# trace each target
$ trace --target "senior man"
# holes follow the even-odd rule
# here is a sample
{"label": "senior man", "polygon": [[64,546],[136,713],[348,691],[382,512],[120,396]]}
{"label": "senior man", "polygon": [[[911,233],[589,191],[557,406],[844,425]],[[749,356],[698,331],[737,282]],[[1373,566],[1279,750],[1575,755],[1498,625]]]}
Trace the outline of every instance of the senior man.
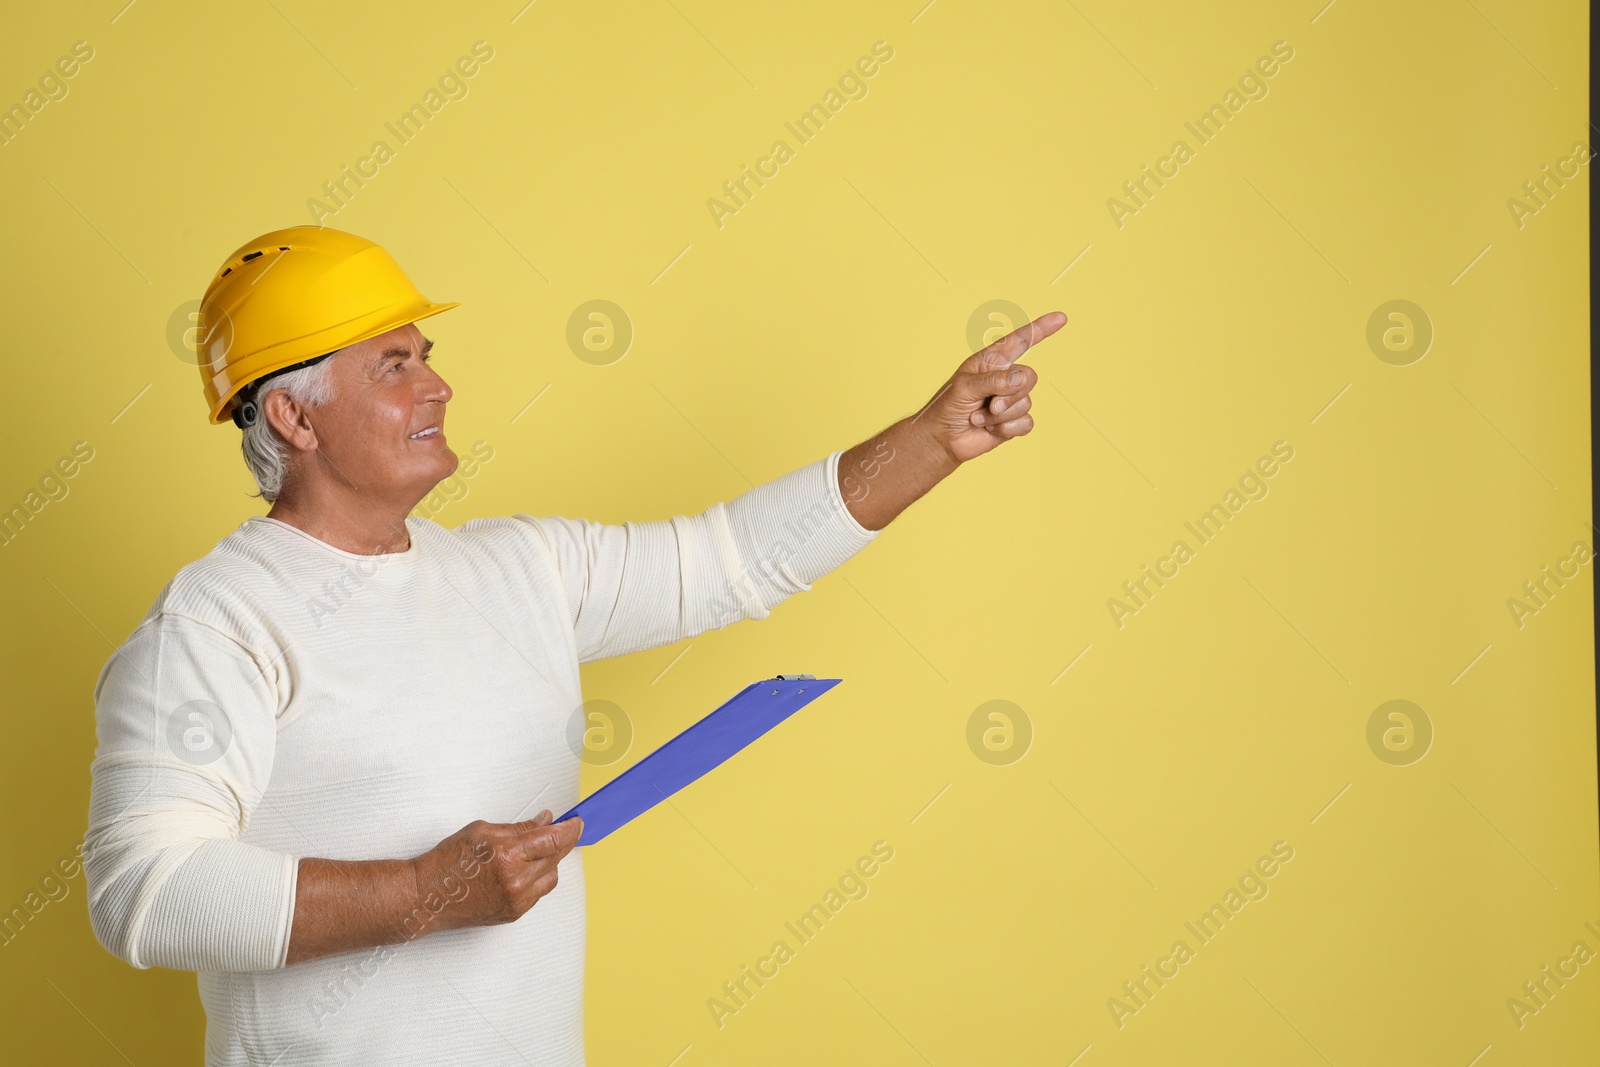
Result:
{"label": "senior man", "polygon": [[410,513],[458,464],[444,432],[451,389],[434,369],[418,321],[458,305],[428,302],[379,245],[329,228],[297,227],[268,233],[234,251],[202,300],[201,375],[212,424],[233,420],[268,513],[247,519],[203,558],[182,568],[102,671],[95,687],[98,735],[85,854],[91,923],[103,946],[130,964],[197,971],[209,1064],[581,1064],[585,905],[580,820],[550,821],[578,800],[580,753],[568,740],[581,707],[579,664],[675,642],[770,610],[855,554],[895,516],[959,465],[1031,429],[1030,391],[1038,376],[1015,359],[1066,321],[1052,312],[965,360],[929,403],[875,436],[692,516],[618,525],[526,514],[472,520],[452,530]]}

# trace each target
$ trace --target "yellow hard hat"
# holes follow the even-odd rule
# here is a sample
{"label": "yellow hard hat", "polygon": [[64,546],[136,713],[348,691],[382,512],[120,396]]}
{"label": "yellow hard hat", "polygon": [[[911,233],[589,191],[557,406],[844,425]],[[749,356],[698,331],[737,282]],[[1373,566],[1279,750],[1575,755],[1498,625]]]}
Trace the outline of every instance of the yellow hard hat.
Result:
{"label": "yellow hard hat", "polygon": [[[327,227],[296,226],[267,233],[235,250],[219,270],[204,293],[199,314],[198,363],[212,425],[231,420],[244,427],[238,408],[255,390],[250,385],[275,374],[315,362],[346,347],[457,306],[459,302],[434,303],[423,297],[392,257],[375,242]],[[250,422],[256,411],[250,404]]]}

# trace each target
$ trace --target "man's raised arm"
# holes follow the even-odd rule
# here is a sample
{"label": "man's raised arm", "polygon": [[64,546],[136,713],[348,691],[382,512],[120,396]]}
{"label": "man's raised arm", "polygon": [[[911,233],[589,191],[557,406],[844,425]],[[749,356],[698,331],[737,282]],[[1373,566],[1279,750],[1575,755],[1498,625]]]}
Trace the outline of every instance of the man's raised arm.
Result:
{"label": "man's raised arm", "polygon": [[611,525],[575,518],[514,516],[536,529],[564,589],[580,663],[666,645],[744,619],[764,619],[777,604],[836,568],[865,546],[898,514],[961,464],[1032,428],[1030,391],[1038,376],[1030,367],[1012,365],[1031,345],[1060,329],[1067,317],[1058,311],[1037,319],[966,359],[924,408],[855,447],[790,472],[694,516]]}

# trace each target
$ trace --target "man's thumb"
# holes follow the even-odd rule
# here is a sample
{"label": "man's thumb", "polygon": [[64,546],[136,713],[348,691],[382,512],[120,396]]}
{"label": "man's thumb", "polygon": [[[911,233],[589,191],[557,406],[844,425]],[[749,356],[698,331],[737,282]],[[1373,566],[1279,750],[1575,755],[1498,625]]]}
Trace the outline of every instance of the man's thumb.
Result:
{"label": "man's thumb", "polygon": [[980,401],[994,395],[1004,395],[1020,390],[1026,381],[1025,371],[1010,367],[1004,367],[994,370],[966,375],[958,386],[960,394],[964,399]]}

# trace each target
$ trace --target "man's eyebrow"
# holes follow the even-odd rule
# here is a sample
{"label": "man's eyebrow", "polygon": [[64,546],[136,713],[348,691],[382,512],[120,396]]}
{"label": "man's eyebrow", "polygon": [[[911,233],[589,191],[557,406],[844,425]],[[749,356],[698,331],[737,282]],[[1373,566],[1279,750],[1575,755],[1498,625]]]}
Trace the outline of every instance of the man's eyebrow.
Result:
{"label": "man's eyebrow", "polygon": [[[397,345],[389,348],[380,354],[379,359],[394,357],[405,358],[411,354],[411,350],[407,347]],[[434,340],[426,339],[420,354],[423,358],[428,356],[434,346]]]}

